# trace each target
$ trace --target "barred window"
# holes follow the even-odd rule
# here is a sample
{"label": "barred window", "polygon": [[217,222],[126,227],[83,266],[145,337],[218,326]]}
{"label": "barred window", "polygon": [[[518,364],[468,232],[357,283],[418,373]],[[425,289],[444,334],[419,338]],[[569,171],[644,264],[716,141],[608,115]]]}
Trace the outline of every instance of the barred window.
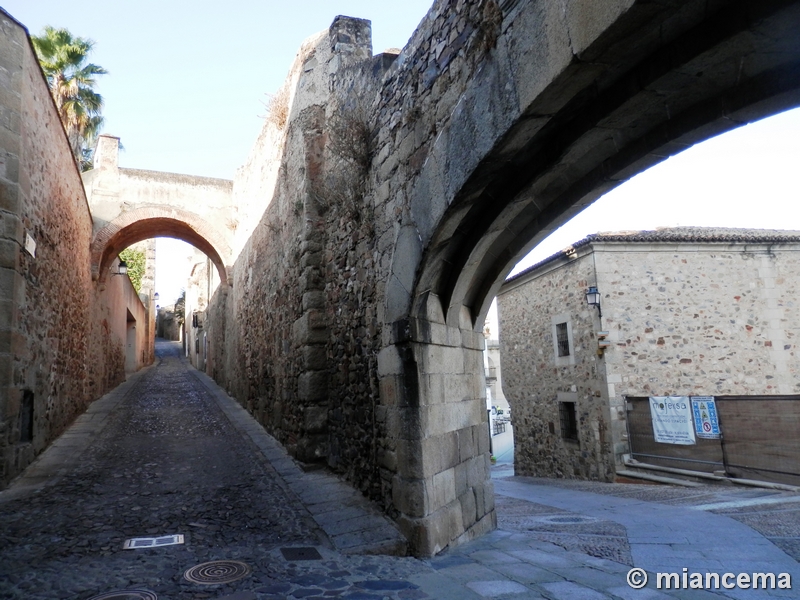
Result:
{"label": "barred window", "polygon": [[578,431],[577,424],[576,403],[574,402],[559,402],[559,409],[561,428],[561,435],[563,439],[578,441]]}
{"label": "barred window", "polygon": [[570,354],[568,331],[567,323],[556,323],[556,332],[558,356],[561,357],[569,356]]}

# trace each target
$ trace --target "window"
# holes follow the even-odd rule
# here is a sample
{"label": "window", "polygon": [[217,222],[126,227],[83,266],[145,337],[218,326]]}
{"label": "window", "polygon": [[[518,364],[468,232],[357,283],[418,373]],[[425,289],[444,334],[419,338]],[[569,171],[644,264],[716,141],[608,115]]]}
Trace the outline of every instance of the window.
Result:
{"label": "window", "polygon": [[569,440],[578,441],[577,417],[576,410],[576,402],[559,402],[559,409],[561,428],[561,438]]}
{"label": "window", "polygon": [[556,323],[556,331],[557,353],[558,357],[563,357],[570,356],[570,348],[567,322]]}
{"label": "window", "polygon": [[551,316],[551,333],[550,338],[552,345],[553,359],[556,367],[563,367],[575,365],[576,359],[576,348],[573,335],[573,330],[569,314],[565,313]]}
{"label": "window", "polygon": [[33,392],[25,389],[20,407],[19,418],[19,428],[20,432],[19,443],[27,443],[33,441],[34,407],[34,396]]}

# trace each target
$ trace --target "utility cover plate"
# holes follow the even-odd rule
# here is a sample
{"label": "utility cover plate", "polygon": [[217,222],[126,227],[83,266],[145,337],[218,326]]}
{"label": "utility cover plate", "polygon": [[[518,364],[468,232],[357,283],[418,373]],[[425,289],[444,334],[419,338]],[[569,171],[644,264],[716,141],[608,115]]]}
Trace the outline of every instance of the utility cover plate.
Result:
{"label": "utility cover plate", "polygon": [[287,547],[280,549],[285,559],[291,561],[320,560],[323,558],[322,557],[315,547]]}
{"label": "utility cover plate", "polygon": [[136,549],[160,547],[164,546],[184,544],[184,535],[180,534],[174,534],[176,535],[171,535],[156,537],[151,537],[133,538],[126,540],[123,546],[123,549]]}

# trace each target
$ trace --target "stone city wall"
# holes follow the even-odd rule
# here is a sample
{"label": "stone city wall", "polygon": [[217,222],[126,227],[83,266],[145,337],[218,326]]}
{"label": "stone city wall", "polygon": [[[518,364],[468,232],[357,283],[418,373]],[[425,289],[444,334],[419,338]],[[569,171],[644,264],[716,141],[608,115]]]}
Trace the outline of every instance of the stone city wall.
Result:
{"label": "stone city wall", "polygon": [[[436,135],[437,124],[446,121],[469,77],[469,70],[492,44],[480,22],[486,2],[438,2],[398,58],[392,53],[372,57],[369,23],[356,19],[337,19],[329,31],[310,40],[302,47],[288,80],[288,122],[282,127],[270,118],[234,185],[234,203],[241,207],[236,247],[242,246],[233,270],[233,287],[228,291],[218,288],[205,317],[209,347],[206,368],[298,458],[306,461],[323,460],[396,516],[398,460],[412,460],[408,448],[398,451],[398,439],[405,435],[400,421],[410,417],[398,402],[397,378],[392,372],[382,387],[378,353],[391,339],[384,330],[386,288],[392,263],[408,248],[395,248],[396,238],[408,216],[411,183]],[[452,528],[441,535],[452,540],[494,509],[488,479],[488,443],[481,386],[468,383],[480,375],[482,334],[463,329],[475,347],[475,365],[466,369],[463,358],[448,378],[464,392],[464,431],[447,435],[450,452],[419,476],[431,477],[444,470],[440,491],[418,501],[423,512],[447,505]],[[453,353],[460,352],[462,330],[455,326]],[[454,424],[449,421],[431,420],[431,431]],[[412,249],[407,258],[411,270],[418,255]],[[402,494],[406,511],[411,502]],[[441,414],[444,405],[430,409]]]}
{"label": "stone city wall", "polygon": [[92,282],[89,251],[92,235],[92,221],[79,173],[25,28],[0,10],[0,249],[0,449],[0,487],[19,473],[85,409],[89,403],[125,379],[125,357],[122,340],[112,333],[108,303],[110,291],[97,291]]}
{"label": "stone city wall", "polygon": [[[445,0],[437,1],[401,53],[372,56],[368,21],[339,17],[329,30],[304,44],[280,96],[287,99],[286,122],[269,117],[252,153],[234,180],[234,204],[239,206],[232,289],[218,288],[205,314],[206,368],[301,461],[326,461],[398,519],[416,552],[428,554],[495,527],[493,494],[489,475],[489,439],[482,372],[483,336],[465,313],[449,326],[433,305],[410,323],[411,297],[423,245],[430,242],[439,216],[483,155],[520,110],[515,92],[498,93],[500,82],[513,68],[505,47],[494,52],[502,26],[514,27],[514,2],[505,14],[493,0]],[[512,60],[525,61],[523,51]],[[417,382],[417,364],[424,372]]]}

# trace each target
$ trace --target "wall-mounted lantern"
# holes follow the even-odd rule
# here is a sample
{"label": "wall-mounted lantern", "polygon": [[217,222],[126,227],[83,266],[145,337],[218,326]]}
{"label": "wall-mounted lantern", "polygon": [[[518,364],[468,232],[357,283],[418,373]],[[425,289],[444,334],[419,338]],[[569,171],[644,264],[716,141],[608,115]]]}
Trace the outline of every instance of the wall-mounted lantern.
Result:
{"label": "wall-mounted lantern", "polygon": [[124,261],[119,261],[118,266],[117,272],[111,274],[114,275],[127,275],[128,273],[128,267],[126,262]]}
{"label": "wall-mounted lantern", "polygon": [[598,309],[598,313],[599,317],[602,317],[600,302],[600,293],[596,286],[590,286],[586,293],[586,298],[588,306],[596,306]]}

